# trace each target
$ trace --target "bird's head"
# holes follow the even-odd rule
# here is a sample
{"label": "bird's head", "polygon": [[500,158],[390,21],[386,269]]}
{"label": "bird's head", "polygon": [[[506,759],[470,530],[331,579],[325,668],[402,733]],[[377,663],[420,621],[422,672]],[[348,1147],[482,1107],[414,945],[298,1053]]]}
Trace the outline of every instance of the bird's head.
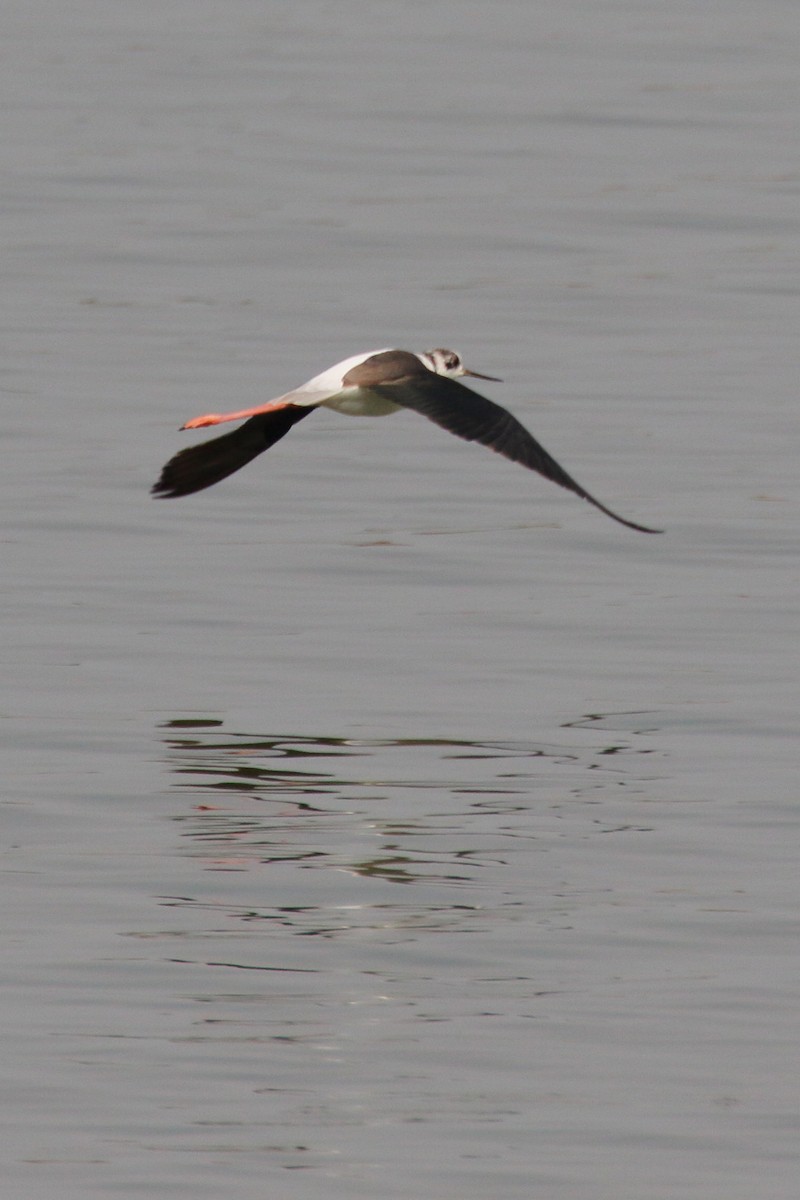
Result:
{"label": "bird's head", "polygon": [[451,349],[438,348],[427,352],[420,356],[428,367],[435,373],[451,378],[456,378],[468,376],[491,381],[500,382],[498,378],[472,371],[465,367],[460,355]]}

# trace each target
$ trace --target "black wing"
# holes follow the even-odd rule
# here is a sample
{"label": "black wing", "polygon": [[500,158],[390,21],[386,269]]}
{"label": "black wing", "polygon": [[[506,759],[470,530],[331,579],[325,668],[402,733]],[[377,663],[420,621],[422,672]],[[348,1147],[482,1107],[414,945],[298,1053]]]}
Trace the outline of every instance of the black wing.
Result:
{"label": "black wing", "polygon": [[313,411],[312,407],[288,405],[282,409],[254,416],[233,431],[211,440],[183,449],[166,463],[159,479],[151,490],[153,495],[161,497],[180,497],[208,488],[240,469],[287,434],[296,423]]}
{"label": "black wing", "polygon": [[427,377],[418,376],[385,386],[373,385],[370,391],[427,417],[446,430],[468,441],[478,442],[569,490],[590,503],[614,520],[635,530],[650,533],[663,532],[630,521],[620,516],[601,503],[572,478],[549,454],[517,419],[500,406],[452,379],[429,372]]}

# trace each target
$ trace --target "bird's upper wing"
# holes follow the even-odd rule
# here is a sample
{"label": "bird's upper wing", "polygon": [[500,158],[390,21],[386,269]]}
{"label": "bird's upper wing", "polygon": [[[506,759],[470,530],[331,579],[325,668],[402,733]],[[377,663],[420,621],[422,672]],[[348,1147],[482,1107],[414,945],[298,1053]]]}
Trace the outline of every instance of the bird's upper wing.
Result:
{"label": "bird's upper wing", "polygon": [[288,405],[281,409],[253,416],[238,428],[219,437],[183,449],[166,463],[159,479],[152,489],[154,495],[162,497],[180,497],[208,488],[241,468],[288,433],[292,426],[312,411],[309,407]]}
{"label": "bird's upper wing", "polygon": [[573,492],[596,507],[614,520],[633,529],[648,533],[661,532],[623,518],[598,501],[566,472],[510,412],[455,380],[428,372],[385,385],[372,385],[371,391],[399,405],[416,411],[450,432],[468,441],[476,441]]}

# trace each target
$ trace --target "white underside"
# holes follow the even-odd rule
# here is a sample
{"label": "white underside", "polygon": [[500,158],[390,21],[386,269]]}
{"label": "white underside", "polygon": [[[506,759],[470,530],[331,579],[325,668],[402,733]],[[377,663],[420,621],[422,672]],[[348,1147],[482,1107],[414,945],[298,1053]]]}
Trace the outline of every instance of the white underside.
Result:
{"label": "white underside", "polygon": [[355,388],[345,390],[323,401],[323,405],[346,415],[359,416],[386,416],[398,411],[401,406],[376,395],[368,390]]}

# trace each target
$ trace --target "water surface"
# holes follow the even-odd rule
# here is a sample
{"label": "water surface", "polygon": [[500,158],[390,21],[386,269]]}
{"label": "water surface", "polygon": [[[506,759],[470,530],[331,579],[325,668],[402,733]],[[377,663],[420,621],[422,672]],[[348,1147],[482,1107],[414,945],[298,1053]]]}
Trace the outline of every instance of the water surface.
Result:
{"label": "water surface", "polygon": [[[3,1174],[13,1195],[250,1197],[607,1200],[794,1200],[797,1179],[797,838],[796,333],[798,312],[797,21],[795,5],[518,3],[136,4],[34,2],[4,15],[4,467],[5,1107]],[[571,473],[615,510],[668,531],[654,539],[620,528],[572,496],[407,414],[374,423],[316,413],[262,460],[204,496],[156,504],[147,492],[188,416],[261,402],[355,351],[453,344],[476,369],[505,379],[485,390],[515,411]]]}

